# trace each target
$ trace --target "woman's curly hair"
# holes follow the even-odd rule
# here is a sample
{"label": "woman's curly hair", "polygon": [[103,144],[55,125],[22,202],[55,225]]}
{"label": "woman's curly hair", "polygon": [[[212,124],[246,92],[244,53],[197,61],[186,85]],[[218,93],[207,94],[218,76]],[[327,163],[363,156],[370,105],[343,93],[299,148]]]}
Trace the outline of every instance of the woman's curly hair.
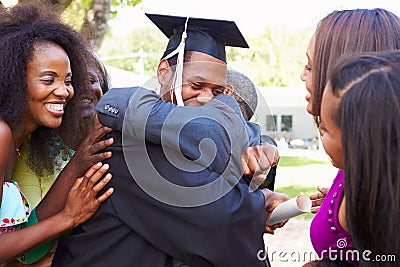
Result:
{"label": "woman's curly hair", "polygon": [[[37,4],[16,5],[14,8],[0,10],[0,109],[0,118],[7,122],[14,132],[23,130],[23,115],[26,111],[28,106],[27,89],[27,65],[32,59],[35,44],[45,42],[55,43],[65,50],[69,58],[73,75],[72,84],[75,92],[73,97],[66,107],[61,126],[61,131],[67,131],[73,136],[83,136],[86,131],[85,123],[81,120],[79,104],[83,96],[91,93],[87,65],[92,58],[84,40],[78,33],[69,26],[61,22],[58,17],[47,9]],[[54,129],[41,126],[32,134],[29,141],[28,166],[40,176],[47,173],[52,174],[54,169],[56,159],[54,155],[55,143],[55,136]]]}

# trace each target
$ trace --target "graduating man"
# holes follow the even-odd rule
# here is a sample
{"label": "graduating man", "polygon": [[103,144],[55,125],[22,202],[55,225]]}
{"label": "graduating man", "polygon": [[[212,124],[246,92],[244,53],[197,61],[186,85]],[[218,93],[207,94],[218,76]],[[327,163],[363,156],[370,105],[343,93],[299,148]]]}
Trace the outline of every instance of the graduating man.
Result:
{"label": "graduating man", "polygon": [[[158,66],[157,77],[161,86],[162,99],[172,102],[165,102],[154,92],[141,88],[114,88],[104,95],[96,108],[101,123],[113,129],[114,144],[107,149],[114,153],[108,161],[113,178],[110,184],[115,190],[113,196],[101,206],[97,213],[88,222],[73,230],[71,235],[60,240],[53,264],[53,266],[218,266],[266,266],[268,262],[263,261],[264,250],[263,233],[272,230],[279,225],[271,227],[266,225],[267,214],[279,203],[287,200],[287,196],[264,189],[251,192],[247,183],[242,178],[242,152],[250,145],[260,145],[260,128],[245,123],[236,101],[231,97],[223,94],[226,81],[225,45],[247,47],[247,43],[233,22],[146,14],[170,39],[165,53]],[[272,156],[266,152],[267,157],[261,157],[258,170],[264,176],[271,165]]]}

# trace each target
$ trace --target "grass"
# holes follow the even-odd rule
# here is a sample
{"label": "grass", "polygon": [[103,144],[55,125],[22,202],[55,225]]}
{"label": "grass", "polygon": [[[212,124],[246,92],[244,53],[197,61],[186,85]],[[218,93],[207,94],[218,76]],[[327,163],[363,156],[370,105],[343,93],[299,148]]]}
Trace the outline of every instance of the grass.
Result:
{"label": "grass", "polygon": [[[297,185],[295,186],[279,187],[274,190],[274,191],[279,192],[283,192],[288,195],[289,199],[297,196],[301,194],[305,194],[305,195],[309,196],[312,194],[317,192],[317,191],[316,187],[302,187]],[[306,213],[295,217],[295,219],[306,219],[308,220],[313,218],[314,216],[314,214],[310,213]]]}
{"label": "grass", "polygon": [[279,162],[279,167],[291,167],[308,165],[313,164],[330,164],[330,162],[326,160],[318,160],[310,158],[305,157],[291,156],[281,156]]}
{"label": "grass", "polygon": [[[317,164],[332,164],[327,160],[319,160],[305,157],[293,156],[281,156],[279,161],[279,165],[278,169],[284,167],[297,167],[306,165]],[[292,186],[278,187],[273,190],[277,192],[282,192],[288,195],[289,199],[297,196],[301,194],[304,194],[308,196],[317,192],[316,187],[303,186],[299,185]],[[311,213],[307,213],[295,217],[295,219],[304,219],[311,220],[315,215]]]}

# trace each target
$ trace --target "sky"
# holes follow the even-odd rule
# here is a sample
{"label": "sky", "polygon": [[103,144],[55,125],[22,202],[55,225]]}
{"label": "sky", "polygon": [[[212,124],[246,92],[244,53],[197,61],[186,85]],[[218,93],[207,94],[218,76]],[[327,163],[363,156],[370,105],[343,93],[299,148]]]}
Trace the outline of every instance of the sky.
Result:
{"label": "sky", "polygon": [[306,0],[302,1],[290,0],[244,0],[240,2],[229,0],[143,0],[141,4],[134,7],[125,8],[119,12],[117,18],[109,25],[115,29],[123,29],[127,27],[136,27],[151,26],[152,24],[144,14],[145,12],[172,15],[187,16],[230,20],[234,20],[244,35],[249,36],[256,36],[262,32],[266,25],[283,25],[291,27],[300,28],[315,27],[319,20],[334,10],[341,9],[368,8],[382,7],[400,16],[400,4],[395,0]]}
{"label": "sky", "polygon": [[[117,18],[110,22],[110,25],[117,33],[124,34],[128,28],[142,27],[146,26],[155,27],[144,14],[145,12],[171,15],[188,16],[230,20],[234,20],[244,35],[249,36],[256,36],[262,33],[266,25],[283,25],[296,28],[300,28],[315,27],[319,20],[334,10],[341,9],[368,8],[382,7],[400,16],[400,5],[397,0],[305,0],[301,1],[295,0],[242,0],[238,1],[228,0],[142,0],[142,3],[134,7],[126,7],[119,11]],[[18,0],[1,0],[5,5],[14,4]]]}

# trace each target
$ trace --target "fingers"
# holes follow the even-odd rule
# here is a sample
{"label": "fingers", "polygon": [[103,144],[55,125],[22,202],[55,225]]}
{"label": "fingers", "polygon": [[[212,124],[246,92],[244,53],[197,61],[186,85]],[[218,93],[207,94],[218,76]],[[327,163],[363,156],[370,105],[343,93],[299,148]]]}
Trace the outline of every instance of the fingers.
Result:
{"label": "fingers", "polygon": [[[83,140],[82,145],[87,146],[92,146],[98,142],[99,142],[102,137],[103,137],[108,133],[112,131],[112,129],[101,125],[100,124],[95,126],[95,129],[90,132],[87,137]],[[104,146],[103,148],[105,148]]]}
{"label": "fingers", "polygon": [[112,129],[101,125],[102,124],[98,124],[93,131],[89,134],[89,138],[93,140],[93,142],[97,142],[98,141],[104,136],[108,133],[112,131]]}
{"label": "fingers", "polygon": [[[85,173],[84,177],[76,179],[76,180],[68,195],[68,198],[62,211],[66,218],[71,220],[72,228],[84,222],[92,216],[97,210],[102,202],[111,196],[115,189],[110,188],[98,197],[98,193],[108,184],[112,177],[111,174],[104,175],[109,169],[109,164],[102,165],[100,162],[88,168],[90,169]],[[104,176],[104,179],[100,178]]]}
{"label": "fingers", "polygon": [[267,233],[273,235],[274,234],[274,230],[269,226],[267,225],[265,228],[265,233]]}
{"label": "fingers", "polygon": [[276,146],[265,142],[266,143],[261,144],[263,153],[262,153],[267,159],[268,163],[271,167],[276,165],[278,163],[279,159],[279,152]]}
{"label": "fingers", "polygon": [[[248,173],[248,177],[252,177],[260,173],[260,169],[257,157],[254,156],[254,154],[250,154],[249,157],[247,164],[249,172]],[[251,153],[254,153],[254,149],[253,152]]]}
{"label": "fingers", "polygon": [[259,162],[259,169],[262,171],[266,171],[266,173],[268,173],[271,167],[275,166],[278,162],[279,158],[279,154],[276,146],[272,145],[268,143],[264,143],[259,146],[260,152],[259,150],[260,155]]}
{"label": "fingers", "polygon": [[243,153],[241,159],[243,171],[243,175],[247,177],[262,175],[267,175],[271,167],[277,164],[279,160],[279,153],[276,146],[264,143],[260,145],[247,148]]}
{"label": "fingers", "polygon": [[[94,180],[96,184],[95,185],[92,189],[94,195],[96,195],[108,184],[112,177],[112,176],[109,172],[104,178],[97,183],[96,183],[98,179],[96,180]],[[97,204],[99,205],[111,196],[114,191],[114,189],[113,188],[109,188],[109,189],[96,199]],[[108,170],[108,166],[107,168],[104,168],[104,170]],[[105,164],[103,167],[106,166]]]}
{"label": "fingers", "polygon": [[250,170],[248,165],[249,157],[249,148],[246,148],[242,154],[241,157],[241,162],[242,166],[243,174],[245,177],[251,177],[252,175],[251,171]]}
{"label": "fingers", "polygon": [[95,173],[101,168],[102,164],[103,163],[99,162],[90,167],[84,175],[84,181],[86,181],[86,185],[87,183],[94,174]]}
{"label": "fingers", "polygon": [[317,200],[312,200],[311,203],[312,203],[312,207],[316,207],[321,205],[324,199],[315,199]]}
{"label": "fingers", "polygon": [[[101,163],[97,163],[90,168],[85,174],[84,178],[82,178],[84,182],[80,184],[81,190],[86,192],[86,195],[91,195],[95,197],[109,182],[111,180],[112,176],[109,172],[104,178],[100,180],[109,169],[109,165],[107,164],[102,165]],[[95,200],[96,204],[98,205],[111,196],[114,190],[113,188],[109,188],[109,189]]]}
{"label": "fingers", "polygon": [[76,190],[80,185],[84,179],[83,178],[82,176],[81,178],[77,178],[74,183],[70,190]]}
{"label": "fingers", "polygon": [[320,208],[321,207],[317,207],[319,208],[311,209],[311,213],[314,214],[318,213],[318,212]]}
{"label": "fingers", "polygon": [[107,191],[97,198],[98,205],[99,204],[100,204],[110,197],[113,194],[114,190],[113,188],[109,188]]}
{"label": "fingers", "polygon": [[249,150],[249,156],[248,165],[253,174],[257,175],[270,168],[269,160],[267,157],[263,152],[261,145],[257,145],[259,146],[250,147]]}
{"label": "fingers", "polygon": [[324,198],[324,194],[323,196],[322,194],[318,192],[316,193],[315,193],[311,195],[310,194],[310,199],[313,200],[321,199]]}
{"label": "fingers", "polygon": [[274,234],[274,231],[279,228],[281,228],[289,221],[287,220],[280,222],[273,225],[266,225],[265,230],[265,232],[270,234]]}
{"label": "fingers", "polygon": [[109,139],[101,141],[99,141],[90,145],[91,146],[90,149],[91,154],[94,154],[99,152],[100,151],[113,144],[114,140],[113,138],[109,138]]}
{"label": "fingers", "polygon": [[272,192],[268,194],[268,197],[266,197],[266,207],[268,212],[272,212],[273,208],[274,210],[276,206],[288,200],[289,199],[287,195],[283,193],[277,192]]}
{"label": "fingers", "polygon": [[259,170],[259,165],[258,160],[256,155],[260,153],[256,150],[260,148],[254,147],[249,147],[243,152],[241,160],[242,160],[243,175],[246,177],[252,177],[258,168]]}
{"label": "fingers", "polygon": [[320,192],[315,193],[311,195],[310,194],[310,199],[313,200],[321,199],[325,198],[325,197],[327,194],[329,190],[328,188],[318,186],[317,189]]}
{"label": "fingers", "polygon": [[[109,167],[109,165],[108,164],[104,164],[104,165],[91,175],[88,180],[88,183],[90,183],[92,188],[96,185],[100,178],[108,171]],[[86,178],[87,178],[86,174],[85,177]]]}
{"label": "fingers", "polygon": [[317,189],[319,192],[316,193],[311,195],[310,198],[312,202],[312,207],[311,212],[312,214],[316,214],[319,210],[329,190],[328,188],[318,186]]}
{"label": "fingers", "polygon": [[329,188],[322,187],[318,186],[317,189],[323,196],[324,197],[326,196],[329,191]]}

